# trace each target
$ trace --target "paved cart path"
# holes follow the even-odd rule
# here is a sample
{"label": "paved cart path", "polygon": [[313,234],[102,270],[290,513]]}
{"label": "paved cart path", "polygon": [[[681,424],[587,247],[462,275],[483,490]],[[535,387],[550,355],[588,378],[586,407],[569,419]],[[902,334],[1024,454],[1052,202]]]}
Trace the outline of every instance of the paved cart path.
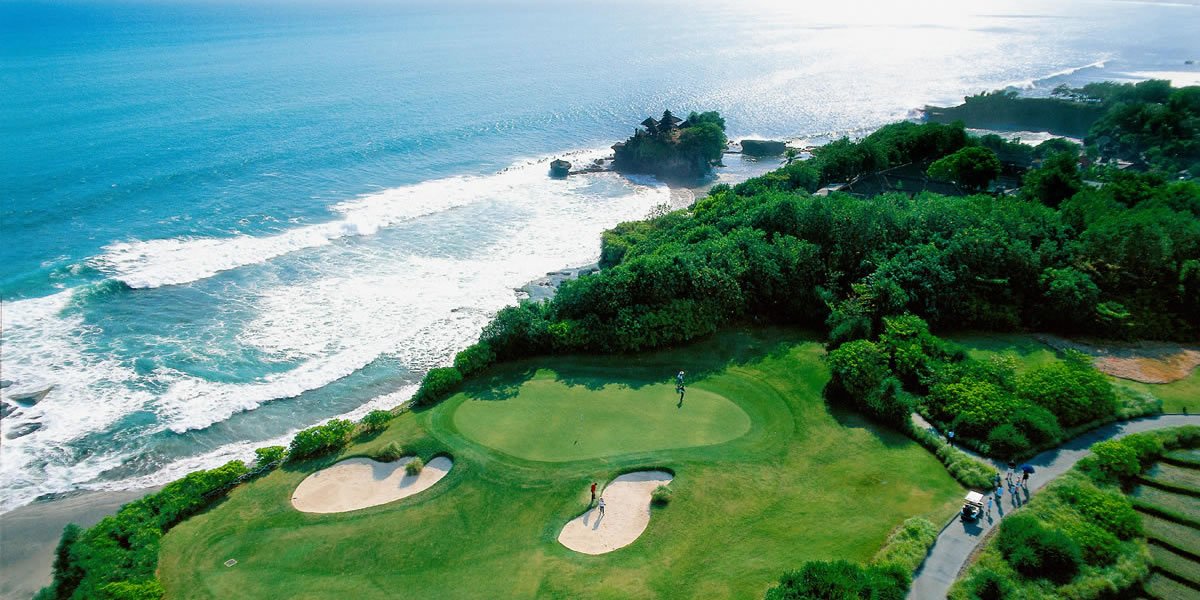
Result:
{"label": "paved cart path", "polygon": [[[915,574],[912,587],[908,595],[909,600],[928,600],[946,598],[951,586],[970,555],[983,540],[986,533],[1001,522],[1002,517],[1016,509],[1012,495],[1006,492],[1001,503],[1002,512],[993,511],[991,523],[986,517],[975,523],[967,523],[957,518],[941,532],[925,561]],[[1160,415],[1111,424],[1084,434],[1055,449],[1046,451],[1025,462],[1034,466],[1036,471],[1029,481],[1029,493],[1035,493],[1050,481],[1066,472],[1088,453],[1088,449],[1095,443],[1139,432],[1184,425],[1200,425],[1200,415]],[[1002,473],[1006,466],[998,461],[991,461]]]}

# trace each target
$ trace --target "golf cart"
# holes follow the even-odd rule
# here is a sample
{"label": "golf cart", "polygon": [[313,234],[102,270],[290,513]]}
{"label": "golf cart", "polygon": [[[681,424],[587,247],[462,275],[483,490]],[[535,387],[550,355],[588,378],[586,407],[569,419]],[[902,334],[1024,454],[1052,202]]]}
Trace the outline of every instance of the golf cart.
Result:
{"label": "golf cart", "polygon": [[966,495],[961,513],[964,520],[971,521],[976,521],[980,519],[984,509],[984,497],[981,493],[973,491],[969,491]]}

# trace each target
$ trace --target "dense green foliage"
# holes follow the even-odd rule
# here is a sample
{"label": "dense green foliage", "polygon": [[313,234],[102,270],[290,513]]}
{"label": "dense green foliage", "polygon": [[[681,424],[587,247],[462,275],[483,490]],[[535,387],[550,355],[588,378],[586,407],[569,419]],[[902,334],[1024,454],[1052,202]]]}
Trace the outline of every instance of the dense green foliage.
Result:
{"label": "dense green foliage", "polygon": [[[1020,458],[1062,442],[1068,428],[1109,421],[1119,416],[1117,396],[1110,382],[1092,366],[1088,357],[1076,352],[1066,352],[1063,359],[1017,374],[1014,365],[1003,361],[980,361],[930,333],[926,322],[912,314],[884,318],[878,340],[860,339],[844,343],[827,354],[832,376],[826,393],[832,402],[844,402],[873,418],[907,430],[910,413],[916,408],[943,431],[955,431],[956,440],[981,452],[1003,458]],[[973,468],[956,477],[970,487],[984,487]],[[946,452],[928,439],[925,444],[940,455]],[[947,453],[948,468],[957,460]]]}
{"label": "dense green foliage", "polygon": [[160,539],[168,529],[207,506],[250,474],[242,461],[233,461],[216,469],[194,472],[166,486],[160,491],[125,505],[114,515],[105,518],[87,531],[70,524],[65,530],[56,551],[52,584],[38,593],[38,600],[63,599],[88,600],[136,600],[161,598],[164,592],[156,577]]}
{"label": "dense green foliage", "polygon": [[277,466],[283,462],[287,454],[287,449],[283,446],[270,446],[261,448],[255,449],[255,468],[263,468]]}
{"label": "dense green foliage", "polygon": [[985,453],[1002,458],[1019,458],[1032,455],[1035,451],[1057,445],[1064,439],[1068,428],[1112,420],[1118,417],[1118,404],[1115,392],[1107,379],[1091,366],[1089,358],[1069,352],[1065,360],[1034,368],[1017,376],[1012,365],[1001,362],[988,363],[966,358],[956,362],[942,363],[932,378],[929,394],[923,400],[922,407],[930,420],[956,432],[957,439]]}
{"label": "dense green foliage", "polygon": [[493,363],[495,360],[495,354],[487,342],[479,342],[472,345],[461,351],[455,357],[453,367],[458,370],[463,377],[468,377],[477,373]]}
{"label": "dense green foliage", "polygon": [[1135,434],[1093,445],[1092,455],[1081,460],[1073,470],[1047,486],[1018,513],[1003,519],[999,533],[950,593],[951,600],[994,598],[1062,598],[1085,599],[1135,597],[1138,584],[1150,575],[1150,556],[1143,538],[1143,519],[1120,486],[1128,483],[1168,449],[1200,445],[1200,427],[1186,426]]}
{"label": "dense green foliage", "polygon": [[832,375],[828,396],[835,401],[845,399],[867,415],[882,421],[901,426],[908,422],[911,409],[899,393],[899,381],[893,377],[888,362],[888,355],[873,342],[866,340],[856,340],[842,345],[827,355]]}
{"label": "dense green foliage", "polygon": [[1046,578],[1061,584],[1068,581],[1078,573],[1083,561],[1078,544],[1059,529],[1044,524],[1030,513],[1020,513],[1002,521],[996,545],[1004,557],[1021,574],[1030,578]]}
{"label": "dense green foliage", "polygon": [[391,411],[387,410],[373,410],[369,412],[360,420],[359,425],[360,430],[365,433],[376,433],[385,429],[390,421],[394,418],[395,414]]}
{"label": "dense green foliage", "polygon": [[976,193],[986,190],[988,186],[1002,171],[1002,165],[995,152],[989,148],[978,146],[967,147],[933,162],[928,169],[930,177],[956,182],[966,192]]}
{"label": "dense green foliage", "polygon": [[463,382],[463,374],[455,367],[433,368],[428,371],[413,399],[414,403],[418,405],[428,405],[436,402],[447,396]]}
{"label": "dense green foliage", "polygon": [[895,565],[873,566],[862,566],[842,560],[829,562],[817,561],[805,563],[799,570],[786,572],[780,579],[778,585],[767,591],[765,600],[904,600],[911,582],[909,572]]}
{"label": "dense green foliage", "polygon": [[1026,197],[1052,207],[1056,207],[1079,192],[1084,187],[1077,166],[1077,156],[1067,151],[1050,155],[1044,160],[1041,166],[1028,172],[1023,181],[1022,194]]}
{"label": "dense green foliage", "polygon": [[355,430],[355,424],[345,419],[332,419],[327,423],[309,428],[298,432],[290,443],[288,453],[289,460],[295,461],[304,459],[341,449],[349,442],[351,435]]}
{"label": "dense green foliage", "polygon": [[[708,334],[729,323],[744,319],[829,326],[834,343],[873,335],[885,317],[910,312],[939,327],[1012,330],[1025,327],[1114,336],[1188,337],[1200,330],[1200,185],[1142,177],[1132,184],[1127,176],[1105,171],[1097,174],[1106,185],[1078,191],[1058,209],[1022,198],[881,195],[867,201],[842,195],[808,196],[803,191],[818,182],[872,165],[939,153],[959,145],[953,125],[892,125],[863,141],[830,144],[814,158],[732,188],[717,186],[688,213],[674,212],[647,222],[621,225],[603,237],[603,270],[563,284],[552,300],[504,309],[481,336],[499,358],[574,351],[612,352],[670,345]],[[1059,153],[1029,175],[1049,182],[1068,161]],[[1047,183],[1037,197],[1053,205],[1062,187]],[[796,171],[818,174],[792,188]],[[1071,182],[1079,177],[1071,161]]]}
{"label": "dense green foliage", "polygon": [[652,505],[661,507],[669,504],[673,494],[673,490],[667,485],[660,485],[651,493],[651,501]]}

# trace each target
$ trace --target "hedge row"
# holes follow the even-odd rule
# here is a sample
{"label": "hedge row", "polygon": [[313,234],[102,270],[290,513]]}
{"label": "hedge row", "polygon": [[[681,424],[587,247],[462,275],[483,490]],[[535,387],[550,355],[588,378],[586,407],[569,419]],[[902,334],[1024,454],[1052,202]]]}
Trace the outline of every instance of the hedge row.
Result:
{"label": "hedge row", "polygon": [[207,507],[239,483],[275,468],[279,462],[265,464],[251,472],[242,461],[232,461],[215,469],[195,472],[165,486],[162,490],[125,505],[114,515],[106,517],[93,527],[83,530],[71,523],[65,530],[56,551],[51,585],[39,591],[35,600],[67,599],[80,600],[136,600],[160,598],[164,592],[155,575],[160,540],[167,530],[185,518]]}
{"label": "hedge row", "polygon": [[949,474],[965,487],[980,490],[992,488],[997,472],[995,468],[976,459],[950,445],[934,432],[926,430],[914,430],[911,435],[916,441],[929,450],[943,463]]}
{"label": "hedge row", "polygon": [[890,534],[884,545],[871,560],[873,565],[896,565],[912,573],[923,563],[940,532],[937,526],[924,518],[914,517],[906,520]]}

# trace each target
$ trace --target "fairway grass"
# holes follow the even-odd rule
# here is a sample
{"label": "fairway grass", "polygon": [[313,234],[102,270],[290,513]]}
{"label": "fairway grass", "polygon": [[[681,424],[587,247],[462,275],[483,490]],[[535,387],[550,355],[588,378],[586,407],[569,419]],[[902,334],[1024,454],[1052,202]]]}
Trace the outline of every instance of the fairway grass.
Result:
{"label": "fairway grass", "polygon": [[516,457],[539,461],[560,462],[641,452],[717,444],[739,437],[750,430],[750,418],[738,405],[717,394],[698,387],[689,387],[681,403],[673,384],[662,383],[635,387],[625,384],[595,382],[594,387],[581,384],[569,385],[555,377],[554,371],[543,369],[522,385],[516,397],[502,400],[473,399],[460,395],[447,410],[454,410],[454,425],[467,438]]}
{"label": "fairway grass", "polygon": [[[900,433],[871,425],[854,415],[830,410],[820,394],[828,379],[821,345],[792,330],[724,332],[700,343],[666,352],[613,357],[550,357],[504,364],[467,383],[463,391],[434,408],[401,415],[380,436],[355,444],[339,455],[290,466],[236,489],[215,507],[176,526],[162,540],[158,573],[171,598],[758,598],[785,572],[813,559],[869,560],[893,528],[910,516],[923,516],[940,523],[955,513],[962,490],[934,457]],[[492,411],[511,405],[536,421],[540,414],[520,401],[529,383],[550,382],[582,398],[629,390],[654,395],[664,384],[673,393],[673,373],[686,369],[689,383],[684,409],[703,392],[712,395],[709,414],[721,416],[726,426],[699,445],[682,430],[672,434],[670,448],[635,443],[635,435],[610,439],[602,456],[565,460],[557,443],[523,453],[500,436],[483,434],[470,426],[484,416],[459,411],[477,405]],[[288,500],[304,477],[343,458],[368,455],[392,441],[427,460],[439,452],[452,456],[455,466],[440,483],[416,496],[352,512],[320,515],[297,512]],[[556,539],[566,523],[587,510],[588,485],[641,469],[673,472],[671,504],[653,508],[648,528],[630,546],[592,557],[563,547]],[[727,426],[740,413],[749,424],[743,433]],[[526,440],[558,435],[543,425]],[[555,463],[527,457],[552,455]],[[221,564],[232,557],[239,562],[231,568]],[[674,411],[677,396],[664,399]]]}
{"label": "fairway grass", "polygon": [[1117,385],[1153,395],[1163,401],[1163,411],[1167,413],[1188,413],[1195,414],[1200,413],[1200,368],[1192,372],[1188,377],[1174,382],[1163,384],[1149,384],[1113,378]]}

